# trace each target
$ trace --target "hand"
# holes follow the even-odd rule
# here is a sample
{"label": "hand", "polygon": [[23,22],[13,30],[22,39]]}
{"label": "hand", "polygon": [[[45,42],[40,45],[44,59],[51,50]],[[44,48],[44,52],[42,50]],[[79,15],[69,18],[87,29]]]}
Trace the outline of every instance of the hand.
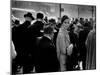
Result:
{"label": "hand", "polygon": [[73,43],[72,45],[71,43],[67,49],[67,54],[70,55],[72,54],[73,48]]}

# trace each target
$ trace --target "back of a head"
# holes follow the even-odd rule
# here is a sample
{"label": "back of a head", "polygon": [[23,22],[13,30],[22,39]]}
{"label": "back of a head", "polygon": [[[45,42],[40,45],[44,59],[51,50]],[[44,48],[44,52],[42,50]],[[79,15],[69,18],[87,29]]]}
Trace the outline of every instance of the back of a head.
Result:
{"label": "back of a head", "polygon": [[49,23],[51,23],[56,24],[56,23],[55,19],[51,18],[50,20],[49,18]]}
{"label": "back of a head", "polygon": [[79,21],[78,18],[76,18],[75,21],[76,25]]}
{"label": "back of a head", "polygon": [[44,34],[52,34],[53,32],[53,27],[52,29],[51,25],[47,24],[48,25],[45,25],[43,29],[44,29]]}
{"label": "back of a head", "polygon": [[45,16],[41,13],[37,13],[37,17],[36,15],[37,19],[43,19],[44,17]]}
{"label": "back of a head", "polygon": [[80,18],[80,21],[83,21],[83,18]]}

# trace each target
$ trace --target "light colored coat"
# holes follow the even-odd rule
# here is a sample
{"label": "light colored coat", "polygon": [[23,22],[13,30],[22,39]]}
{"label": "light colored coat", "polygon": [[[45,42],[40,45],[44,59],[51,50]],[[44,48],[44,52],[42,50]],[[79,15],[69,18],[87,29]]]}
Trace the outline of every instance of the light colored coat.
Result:
{"label": "light colored coat", "polygon": [[91,32],[90,30],[90,34],[89,32],[86,42],[87,51],[86,64],[86,69],[88,70],[92,69],[96,69],[96,32],[92,30]]}
{"label": "light colored coat", "polygon": [[56,44],[57,50],[57,56],[60,63],[60,70],[62,71],[66,71],[66,60],[67,54],[66,56],[67,50],[68,46],[69,48],[70,42],[68,31],[63,28],[60,28],[57,38]]}

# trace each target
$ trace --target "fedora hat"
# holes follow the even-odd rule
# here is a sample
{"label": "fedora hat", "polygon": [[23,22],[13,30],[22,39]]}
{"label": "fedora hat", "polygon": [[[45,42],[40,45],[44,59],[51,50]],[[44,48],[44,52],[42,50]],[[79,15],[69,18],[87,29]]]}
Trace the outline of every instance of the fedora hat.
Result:
{"label": "fedora hat", "polygon": [[34,16],[33,18],[32,13],[28,12],[28,13],[23,16],[25,17],[29,17],[33,20],[34,20]]}

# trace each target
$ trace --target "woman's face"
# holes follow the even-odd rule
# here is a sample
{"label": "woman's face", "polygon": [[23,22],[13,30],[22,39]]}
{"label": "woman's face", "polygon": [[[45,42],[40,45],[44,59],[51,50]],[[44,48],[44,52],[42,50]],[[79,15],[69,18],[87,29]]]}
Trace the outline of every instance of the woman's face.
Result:
{"label": "woman's face", "polygon": [[64,19],[63,26],[65,29],[68,29],[70,24],[70,20],[68,19],[67,19],[65,21]]}

